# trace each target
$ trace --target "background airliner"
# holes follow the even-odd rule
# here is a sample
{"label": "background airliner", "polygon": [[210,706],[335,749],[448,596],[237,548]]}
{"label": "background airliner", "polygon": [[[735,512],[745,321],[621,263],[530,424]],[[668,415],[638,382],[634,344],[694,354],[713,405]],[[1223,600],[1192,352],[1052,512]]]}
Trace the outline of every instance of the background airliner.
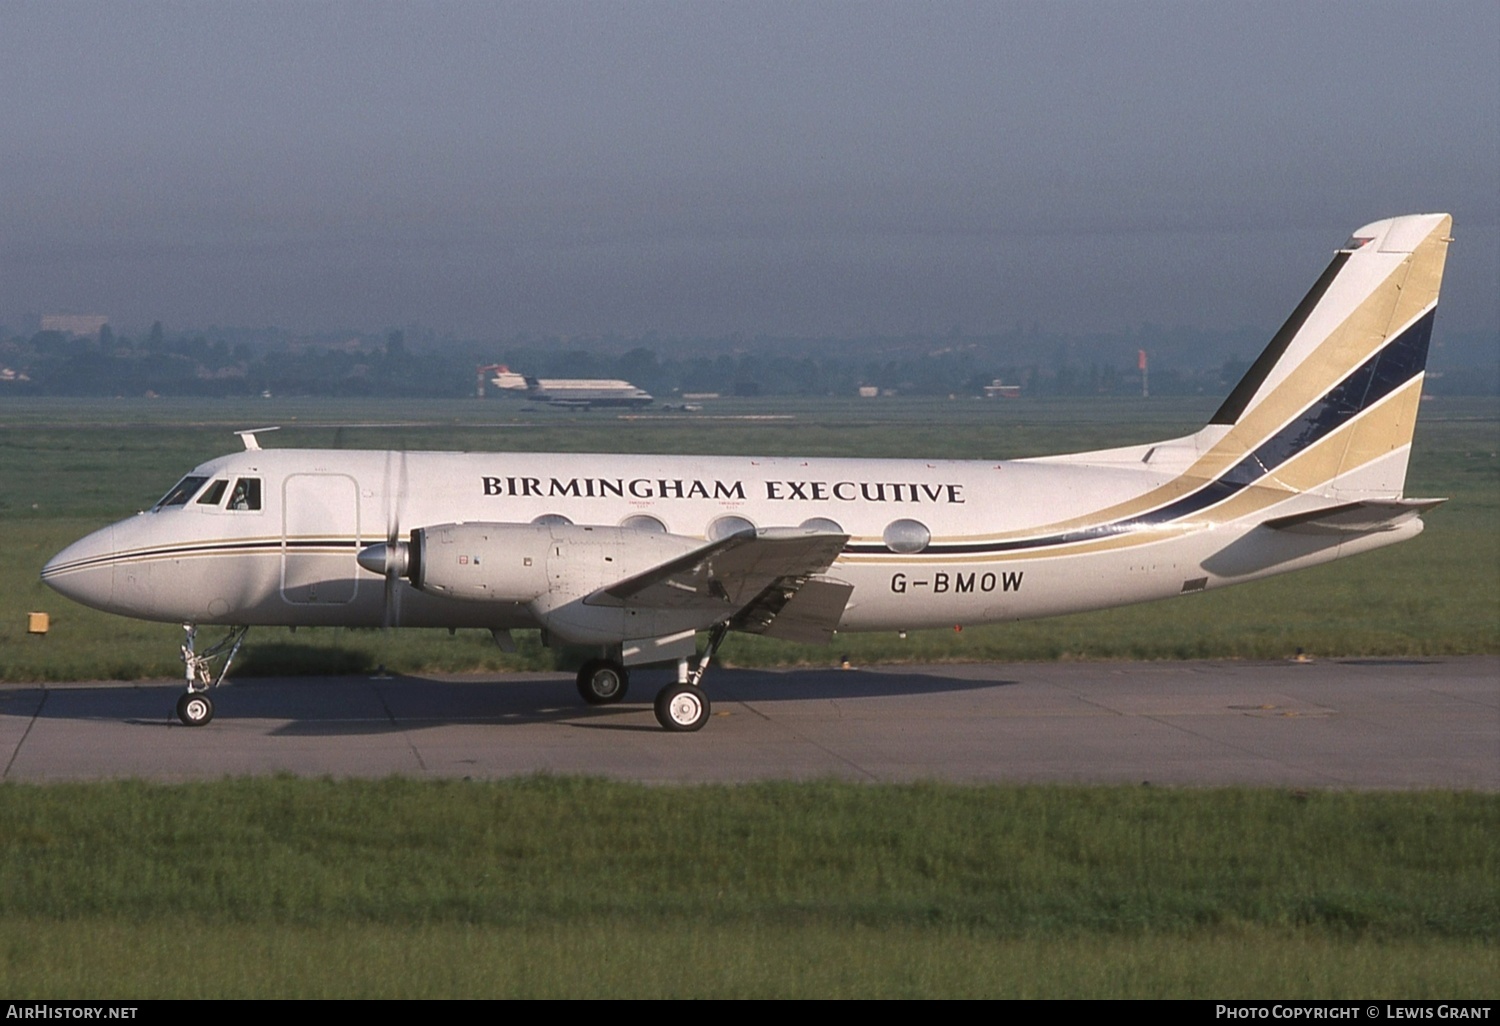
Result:
{"label": "background airliner", "polygon": [[[667,730],[696,731],[710,713],[702,675],[729,629],[800,640],[826,640],[836,631],[900,630],[1042,617],[1197,592],[1313,565],[1411,538],[1423,529],[1418,514],[1443,500],[1405,498],[1404,482],[1451,225],[1447,214],[1377,220],[1354,233],[1207,425],[1185,438],[1075,455],[997,462],[262,449],[249,431],[245,450],[204,463],[177,483],[152,510],[97,531],[57,554],[41,572],[46,583],[79,602],[123,615],[184,623],[187,690],[177,707],[184,723],[206,724],[214,713],[207,689],[222,681],[250,625],[484,627],[504,643],[513,629],[540,628],[544,639],[594,646],[599,654],[578,672],[578,690],[590,704],[614,703],[626,695],[631,665],[676,660],[678,678],[656,696],[656,717]],[[229,636],[205,654],[193,649],[198,625],[230,626]]]}
{"label": "background airliner", "polygon": [[481,368],[481,373],[487,370],[495,371],[489,382],[500,394],[524,395],[528,399],[556,406],[580,408],[605,407],[637,407],[650,405],[654,400],[651,394],[627,381],[616,379],[580,379],[540,378],[524,376],[503,365],[496,365],[491,368]]}

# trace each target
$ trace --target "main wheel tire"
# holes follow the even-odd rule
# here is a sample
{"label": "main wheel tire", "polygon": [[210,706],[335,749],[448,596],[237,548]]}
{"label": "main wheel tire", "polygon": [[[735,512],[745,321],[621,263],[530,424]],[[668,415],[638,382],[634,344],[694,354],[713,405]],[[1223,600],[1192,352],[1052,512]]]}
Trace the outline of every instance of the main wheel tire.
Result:
{"label": "main wheel tire", "polygon": [[577,684],[580,695],[589,705],[605,705],[617,703],[625,697],[628,688],[629,676],[625,668],[614,661],[600,659],[587,661],[578,673]]}
{"label": "main wheel tire", "polygon": [[674,732],[688,732],[700,730],[705,724],[712,708],[706,694],[700,687],[684,684],[674,684],[662,689],[655,701],[655,714],[663,729]]}
{"label": "main wheel tire", "polygon": [[214,706],[208,695],[200,692],[187,692],[180,697],[176,705],[176,714],[183,724],[189,726],[202,726],[210,722],[214,714]]}

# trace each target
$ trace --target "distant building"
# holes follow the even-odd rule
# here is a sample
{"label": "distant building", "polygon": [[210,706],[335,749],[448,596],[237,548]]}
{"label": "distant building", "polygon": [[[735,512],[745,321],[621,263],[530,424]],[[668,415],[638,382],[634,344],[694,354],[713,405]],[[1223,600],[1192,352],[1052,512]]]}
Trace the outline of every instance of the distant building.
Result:
{"label": "distant building", "polygon": [[41,330],[45,332],[52,331],[76,337],[98,337],[101,330],[108,322],[109,318],[103,315],[83,315],[57,314],[41,317]]}

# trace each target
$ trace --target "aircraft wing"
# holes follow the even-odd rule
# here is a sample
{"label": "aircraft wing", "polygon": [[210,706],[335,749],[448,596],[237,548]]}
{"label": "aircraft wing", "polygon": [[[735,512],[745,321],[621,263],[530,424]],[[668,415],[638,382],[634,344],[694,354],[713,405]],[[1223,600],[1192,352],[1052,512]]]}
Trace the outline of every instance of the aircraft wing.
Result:
{"label": "aircraft wing", "polygon": [[1430,499],[1389,499],[1357,501],[1267,520],[1262,526],[1292,533],[1332,535],[1347,534],[1362,534],[1393,529],[1405,521],[1447,500],[1440,498]]}
{"label": "aircraft wing", "polygon": [[853,587],[817,578],[827,570],[848,540],[848,535],[797,529],[764,529],[754,533],[749,531],[712,542],[597,591],[585,599],[586,604],[700,611],[722,613],[735,629],[798,640],[826,640],[841,616]]}

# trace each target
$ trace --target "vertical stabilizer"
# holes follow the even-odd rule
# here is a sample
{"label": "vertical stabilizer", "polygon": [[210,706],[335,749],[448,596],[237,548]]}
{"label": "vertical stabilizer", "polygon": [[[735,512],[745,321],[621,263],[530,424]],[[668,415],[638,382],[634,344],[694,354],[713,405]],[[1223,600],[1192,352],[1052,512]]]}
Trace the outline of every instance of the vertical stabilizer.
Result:
{"label": "vertical stabilizer", "polygon": [[1391,218],[1357,229],[1201,433],[1202,449],[1226,480],[1250,476],[1291,491],[1309,491],[1352,500],[1401,497],[1451,227],[1449,214],[1426,214]]}

